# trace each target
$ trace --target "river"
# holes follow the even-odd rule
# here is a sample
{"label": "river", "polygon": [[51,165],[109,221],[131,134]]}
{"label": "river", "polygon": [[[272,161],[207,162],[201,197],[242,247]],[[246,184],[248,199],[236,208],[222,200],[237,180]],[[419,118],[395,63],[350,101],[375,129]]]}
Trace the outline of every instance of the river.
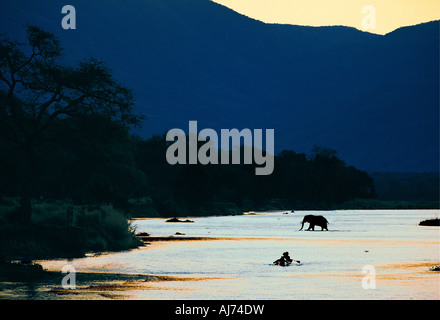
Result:
{"label": "river", "polygon": [[[102,254],[71,260],[38,261],[46,269],[59,272],[66,264],[75,267],[79,283],[82,272],[94,272],[144,274],[162,276],[173,281],[151,281],[136,285],[121,282],[116,286],[96,286],[94,293],[89,283],[81,283],[80,288],[89,288],[82,294],[49,295],[45,293],[51,288],[46,285],[36,288],[36,299],[77,299],[81,298],[140,299],[217,299],[395,299],[440,299],[440,274],[429,269],[440,264],[440,229],[436,227],[418,226],[419,221],[439,216],[439,210],[339,210],[332,211],[261,212],[239,216],[199,217],[190,218],[194,223],[168,223],[158,218],[132,220],[137,233],[146,232],[155,237],[212,237],[217,240],[189,241],[155,241],[145,247],[125,252]],[[299,231],[302,219],[305,214],[324,215],[329,222],[329,231]],[[287,267],[276,266],[271,263],[287,250],[293,259],[298,261]]]}

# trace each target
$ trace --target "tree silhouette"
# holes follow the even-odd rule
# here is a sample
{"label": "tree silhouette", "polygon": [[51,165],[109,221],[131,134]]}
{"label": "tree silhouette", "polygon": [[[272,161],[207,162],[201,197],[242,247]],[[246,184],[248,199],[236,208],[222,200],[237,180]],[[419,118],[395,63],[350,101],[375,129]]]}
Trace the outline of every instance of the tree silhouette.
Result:
{"label": "tree silhouette", "polygon": [[139,125],[142,117],[133,112],[134,97],[129,89],[119,84],[113,79],[111,71],[100,61],[93,58],[80,62],[76,65],[61,64],[62,50],[59,41],[54,35],[35,26],[26,25],[27,45],[7,38],[0,39],[0,136],[10,141],[18,150],[22,163],[19,181],[21,196],[21,215],[23,221],[29,222],[31,215],[30,197],[32,196],[36,170],[37,150],[41,142],[49,138],[46,134],[58,119],[70,119],[90,115],[99,115],[125,126]]}

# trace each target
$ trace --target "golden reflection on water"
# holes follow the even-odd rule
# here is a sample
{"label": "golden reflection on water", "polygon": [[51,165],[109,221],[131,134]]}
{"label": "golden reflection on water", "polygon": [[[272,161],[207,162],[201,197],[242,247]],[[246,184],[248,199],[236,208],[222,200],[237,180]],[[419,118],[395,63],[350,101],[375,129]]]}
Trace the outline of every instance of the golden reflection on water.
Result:
{"label": "golden reflection on water", "polygon": [[[120,277],[140,277],[140,279],[128,280],[120,280],[98,281],[95,284],[78,286],[74,289],[67,289],[60,287],[51,288],[48,292],[56,295],[60,298],[77,299],[136,299],[139,297],[139,292],[145,293],[145,291],[154,290],[192,291],[197,289],[184,286],[184,282],[190,282],[212,280],[216,278],[187,277],[165,276],[144,275],[114,274],[107,274],[116,279]],[[93,277],[93,274],[88,274],[92,277]]]}
{"label": "golden reflection on water", "polygon": [[[435,229],[417,227],[412,221],[422,219],[422,215],[413,217],[417,212],[400,212],[398,220],[394,213],[364,214],[334,213],[333,221],[339,232],[283,232],[276,220],[277,216],[267,215],[263,224],[256,224],[255,232],[235,232],[242,237],[228,237],[229,219],[218,227],[216,218],[199,220],[198,224],[181,226],[175,231],[175,225],[168,225],[159,220],[151,220],[161,224],[144,226],[145,231],[160,229],[159,235],[173,234],[180,230],[194,239],[188,240],[183,237],[158,237],[146,247],[123,253],[111,253],[73,261],[42,261],[43,268],[58,271],[66,264],[72,263],[79,272],[93,272],[100,270],[110,273],[119,272],[141,273],[150,279],[146,281],[135,279],[121,281],[117,276],[110,281],[92,282],[80,287],[75,293],[61,290],[59,284],[53,292],[58,298],[79,299],[86,297],[102,299],[257,299],[265,298],[276,299],[440,299],[440,273],[429,270],[440,263],[440,238]],[[364,275],[361,268],[366,265],[374,265],[376,273],[377,290],[363,290],[361,284]],[[280,256],[283,251],[289,251],[292,258],[302,262],[286,268],[272,266],[272,262]],[[252,225],[253,217],[238,217],[237,225]],[[267,238],[266,222],[271,223],[276,222],[271,230],[278,238]],[[283,217],[295,225],[300,217],[292,216]],[[217,233],[213,238],[206,237],[207,230]],[[412,220],[404,225],[400,216]],[[154,278],[150,274],[161,274],[160,278]],[[388,226],[376,221],[387,220]],[[425,216],[433,214],[426,211]],[[220,222],[227,218],[219,218]]]}

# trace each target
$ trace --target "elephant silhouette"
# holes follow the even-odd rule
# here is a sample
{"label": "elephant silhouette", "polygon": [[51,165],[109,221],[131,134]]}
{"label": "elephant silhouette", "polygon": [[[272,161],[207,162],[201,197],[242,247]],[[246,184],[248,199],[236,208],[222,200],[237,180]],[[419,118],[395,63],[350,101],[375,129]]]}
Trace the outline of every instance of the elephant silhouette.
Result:
{"label": "elephant silhouette", "polygon": [[321,228],[321,230],[328,230],[327,226],[329,223],[325,217],[316,215],[305,215],[302,221],[302,225],[300,230],[302,230],[304,226],[304,223],[309,223],[309,226],[307,230],[305,231],[310,231],[310,230],[314,231],[314,227],[316,226],[320,226]]}

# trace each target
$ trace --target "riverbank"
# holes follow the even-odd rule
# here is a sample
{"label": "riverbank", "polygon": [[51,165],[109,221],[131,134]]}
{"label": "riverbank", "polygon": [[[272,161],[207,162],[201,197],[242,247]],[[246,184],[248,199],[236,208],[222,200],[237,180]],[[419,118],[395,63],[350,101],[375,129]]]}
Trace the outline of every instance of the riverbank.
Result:
{"label": "riverbank", "polygon": [[280,211],[314,210],[318,211],[335,210],[394,210],[425,209],[440,209],[440,201],[415,201],[393,200],[363,199],[353,199],[339,204],[315,203],[310,203],[298,201],[293,204],[288,203],[285,199],[272,199],[266,203],[257,207],[244,204],[241,208],[245,211],[271,211],[275,210]]}
{"label": "riverbank", "polygon": [[373,210],[388,209],[392,210],[401,209],[440,209],[440,201],[417,201],[366,199],[355,199],[336,204],[335,203],[313,202],[295,201],[293,204],[286,199],[279,198],[275,199],[267,199],[263,203],[256,205],[251,201],[243,199],[239,205],[232,202],[215,202],[207,203],[195,209],[190,209],[186,207],[179,207],[175,202],[161,202],[156,199],[149,197],[134,199],[129,199],[127,207],[127,215],[131,218],[169,218],[186,217],[190,216],[195,217],[223,216],[242,215],[243,212],[256,211],[287,210],[285,211],[298,210],[358,210],[369,209]]}
{"label": "riverbank", "polygon": [[88,252],[121,251],[138,247],[142,242],[134,236],[135,230],[131,227],[130,222],[123,212],[110,205],[74,205],[65,201],[33,201],[32,205],[33,209],[31,224],[24,224],[14,220],[18,204],[14,198],[0,207],[0,260],[30,260],[54,258],[70,258],[81,257]]}
{"label": "riverbank", "polygon": [[418,201],[388,200],[366,199],[355,199],[343,203],[339,205],[333,205],[331,210],[360,210],[364,209],[377,210],[395,210],[424,209],[440,209],[440,201]]}

